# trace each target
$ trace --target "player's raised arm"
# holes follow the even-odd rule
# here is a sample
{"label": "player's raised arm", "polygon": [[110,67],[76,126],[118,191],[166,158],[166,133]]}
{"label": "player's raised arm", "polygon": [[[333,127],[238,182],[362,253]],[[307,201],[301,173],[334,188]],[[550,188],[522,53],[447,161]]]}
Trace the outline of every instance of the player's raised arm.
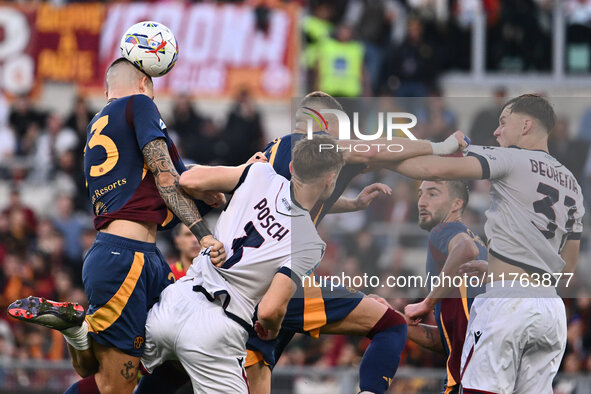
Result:
{"label": "player's raised arm", "polygon": [[233,191],[239,183],[246,175],[248,164],[234,167],[228,166],[196,166],[180,175],[179,185],[192,196],[205,191],[216,191],[229,193]]}
{"label": "player's raised arm", "polygon": [[[342,140],[338,141],[339,149],[345,152],[345,159],[347,163],[383,164],[397,162],[414,157],[428,155],[446,155],[455,153],[459,150],[464,149],[468,144],[463,133],[458,131],[442,142],[435,143],[425,140],[413,140],[406,138],[395,137],[390,140],[382,139],[376,140],[369,144],[367,142],[359,140]],[[354,147],[359,144],[361,147]]]}
{"label": "player's raised arm", "polygon": [[503,178],[512,172],[515,164],[516,150],[510,148],[500,147],[478,146],[471,145],[465,151],[468,156],[462,157],[449,157],[425,156],[408,159],[398,163],[388,163],[385,167],[392,170],[415,179],[432,180],[457,180],[488,179],[493,180]]}
{"label": "player's raised arm", "polygon": [[[463,264],[473,260],[478,257],[479,251],[473,239],[466,233],[458,233],[449,241],[448,250],[448,256],[441,271],[441,276],[446,276],[452,278],[458,274],[458,270]],[[446,296],[453,287],[440,286],[432,289],[427,297],[419,303],[407,305],[404,312],[408,319],[416,324],[424,316],[431,313],[436,304],[444,297]],[[440,283],[447,283],[444,279]]]}
{"label": "player's raised arm", "polygon": [[145,162],[152,173],[154,177],[156,185],[161,196],[168,207],[182,222],[188,226],[191,231],[197,238],[203,248],[211,247],[211,250],[216,252],[212,258],[214,264],[223,262],[225,259],[225,252],[222,243],[211,236],[211,232],[201,217],[195,204],[191,199],[183,190],[179,183],[179,175],[174,166],[170,157],[165,139],[157,138],[147,143],[142,150]]}
{"label": "player's raised arm", "polygon": [[442,157],[430,155],[407,159],[401,162],[385,164],[384,167],[414,179],[431,180],[454,180],[461,179],[466,180],[483,178],[483,172],[481,164],[477,158],[469,156],[465,157]]}

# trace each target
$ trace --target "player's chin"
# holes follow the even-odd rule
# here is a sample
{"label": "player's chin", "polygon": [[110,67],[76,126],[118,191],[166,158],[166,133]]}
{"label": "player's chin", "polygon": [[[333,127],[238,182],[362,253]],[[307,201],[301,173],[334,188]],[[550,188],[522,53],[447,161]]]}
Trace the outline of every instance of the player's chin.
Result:
{"label": "player's chin", "polygon": [[419,226],[420,227],[425,230],[430,230],[434,227],[432,224],[432,220],[430,220],[430,215],[420,215],[419,218],[418,222]]}

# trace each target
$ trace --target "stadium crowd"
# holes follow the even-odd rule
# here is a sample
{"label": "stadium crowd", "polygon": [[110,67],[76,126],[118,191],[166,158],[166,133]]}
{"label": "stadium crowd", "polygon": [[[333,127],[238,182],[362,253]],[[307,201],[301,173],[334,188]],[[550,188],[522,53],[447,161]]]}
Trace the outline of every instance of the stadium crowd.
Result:
{"label": "stadium crowd", "polygon": [[[0,209],[0,307],[5,308],[14,300],[33,294],[53,299],[86,302],[81,283],[82,262],[96,235],[82,171],[83,151],[86,138],[86,127],[94,114],[83,97],[77,97],[70,116],[42,112],[27,96],[10,101],[0,100],[0,178],[10,197]],[[424,123],[416,136],[441,141],[456,129],[459,116],[446,107],[437,86],[438,77],[446,70],[468,70],[470,55],[470,24],[473,11],[468,0],[451,1],[453,6],[438,7],[439,2],[382,0],[378,1],[312,1],[302,32],[307,45],[304,52],[309,88],[319,88],[337,96],[386,95],[430,97],[424,108]],[[416,183],[390,172],[359,176],[352,184],[348,193],[354,196],[366,185],[378,181],[386,183],[393,188],[393,197],[379,197],[366,211],[327,218],[318,229],[327,244],[327,251],[318,275],[376,275],[381,277],[404,275],[422,271],[424,262],[412,254],[426,246],[426,234],[417,227]],[[168,124],[183,157],[196,163],[236,165],[245,162],[254,152],[263,148],[267,139],[260,112],[247,90],[238,95],[223,124],[218,124],[207,114],[197,111],[191,96],[176,97]],[[549,70],[550,57],[541,49],[550,39],[548,20],[551,16],[551,1],[520,0],[517,7],[508,7],[509,0],[485,1],[488,28],[497,34],[489,34],[487,69]],[[34,359],[68,360],[66,345],[59,332],[19,323],[0,314],[0,359],[5,361]],[[370,340],[328,335],[317,340],[298,335],[277,365],[350,366],[358,364]],[[587,201],[591,201],[591,135],[585,125],[591,121],[591,109],[580,119],[559,118],[551,138],[550,153],[570,169],[587,192]],[[582,292],[575,298],[565,299],[568,319],[568,344],[561,368],[563,372],[591,372],[591,294]],[[504,88],[495,90],[495,104],[481,110],[474,118],[468,134],[475,144],[496,145],[490,134],[496,127],[500,105],[506,97]],[[329,63],[318,58],[318,52],[330,53],[331,46],[349,45],[352,58],[359,57],[360,70],[353,72],[351,86],[333,80]],[[424,367],[443,367],[444,358],[408,341],[401,365]],[[473,182],[472,203],[466,216],[466,223],[481,229],[486,198],[487,182]],[[49,206],[31,207],[24,203],[23,192],[35,193],[37,189],[43,193],[51,193],[55,203]],[[380,290],[380,295],[386,298],[399,310],[415,300],[392,289]],[[159,245],[172,265],[177,260],[171,234],[159,239]],[[585,27],[589,21],[573,15],[584,12],[574,4],[572,22]],[[21,374],[18,383],[27,386],[44,381]],[[584,237],[582,249],[589,254],[589,239]],[[401,229],[381,233],[376,228]],[[420,261],[410,269],[405,261]],[[522,30],[509,28],[517,21]]]}

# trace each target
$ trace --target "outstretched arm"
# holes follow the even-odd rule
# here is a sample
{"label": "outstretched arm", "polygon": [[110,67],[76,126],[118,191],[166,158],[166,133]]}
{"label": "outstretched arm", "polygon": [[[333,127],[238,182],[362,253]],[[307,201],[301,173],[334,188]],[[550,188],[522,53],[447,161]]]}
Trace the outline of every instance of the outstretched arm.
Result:
{"label": "outstretched arm", "polygon": [[344,152],[346,163],[363,163],[372,165],[383,162],[388,163],[397,162],[414,157],[428,155],[444,155],[456,153],[459,149],[464,149],[468,144],[462,132],[457,131],[443,142],[435,143],[425,140],[413,140],[406,138],[395,137],[390,140],[384,139],[369,142],[357,140],[338,140],[338,146],[339,150]]}
{"label": "outstretched arm", "polygon": [[191,195],[206,191],[232,192],[236,187],[248,164],[244,164],[236,167],[224,166],[203,166],[199,165],[192,168],[192,169],[181,174],[179,183],[181,187]]}
{"label": "outstretched arm", "polygon": [[464,157],[442,157],[430,155],[431,156],[424,156],[407,159],[401,162],[384,164],[384,167],[414,179],[427,180],[450,180],[461,179],[465,180],[476,179],[482,179],[483,175],[482,167],[480,161],[475,157],[470,156]]}
{"label": "outstretched arm", "polygon": [[174,166],[170,157],[165,139],[157,138],[147,143],[142,150],[145,162],[152,173],[154,177],[156,185],[161,196],[169,209],[186,225],[197,238],[203,248],[211,247],[211,250],[216,252],[211,262],[218,263],[225,261],[225,252],[222,243],[214,239],[210,231],[201,217],[195,204],[189,196],[184,192],[179,183],[179,175]]}

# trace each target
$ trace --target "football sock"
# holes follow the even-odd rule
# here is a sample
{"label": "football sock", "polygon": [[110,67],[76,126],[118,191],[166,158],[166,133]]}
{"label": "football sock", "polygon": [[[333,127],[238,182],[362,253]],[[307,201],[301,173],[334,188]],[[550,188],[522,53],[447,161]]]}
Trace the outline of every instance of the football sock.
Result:
{"label": "football sock", "polygon": [[73,347],[78,350],[86,350],[90,348],[90,343],[88,339],[88,325],[86,321],[84,321],[81,326],[73,327],[62,330],[61,331],[67,343]]}
{"label": "football sock", "polygon": [[401,353],[406,343],[407,331],[407,326],[404,318],[397,313],[393,309],[388,309],[367,336],[371,341],[361,361],[360,370],[360,391],[381,394],[386,392],[399,365]]}
{"label": "football sock", "polygon": [[95,380],[95,374],[87,377],[75,383],[68,388],[63,394],[100,394],[98,387]]}

